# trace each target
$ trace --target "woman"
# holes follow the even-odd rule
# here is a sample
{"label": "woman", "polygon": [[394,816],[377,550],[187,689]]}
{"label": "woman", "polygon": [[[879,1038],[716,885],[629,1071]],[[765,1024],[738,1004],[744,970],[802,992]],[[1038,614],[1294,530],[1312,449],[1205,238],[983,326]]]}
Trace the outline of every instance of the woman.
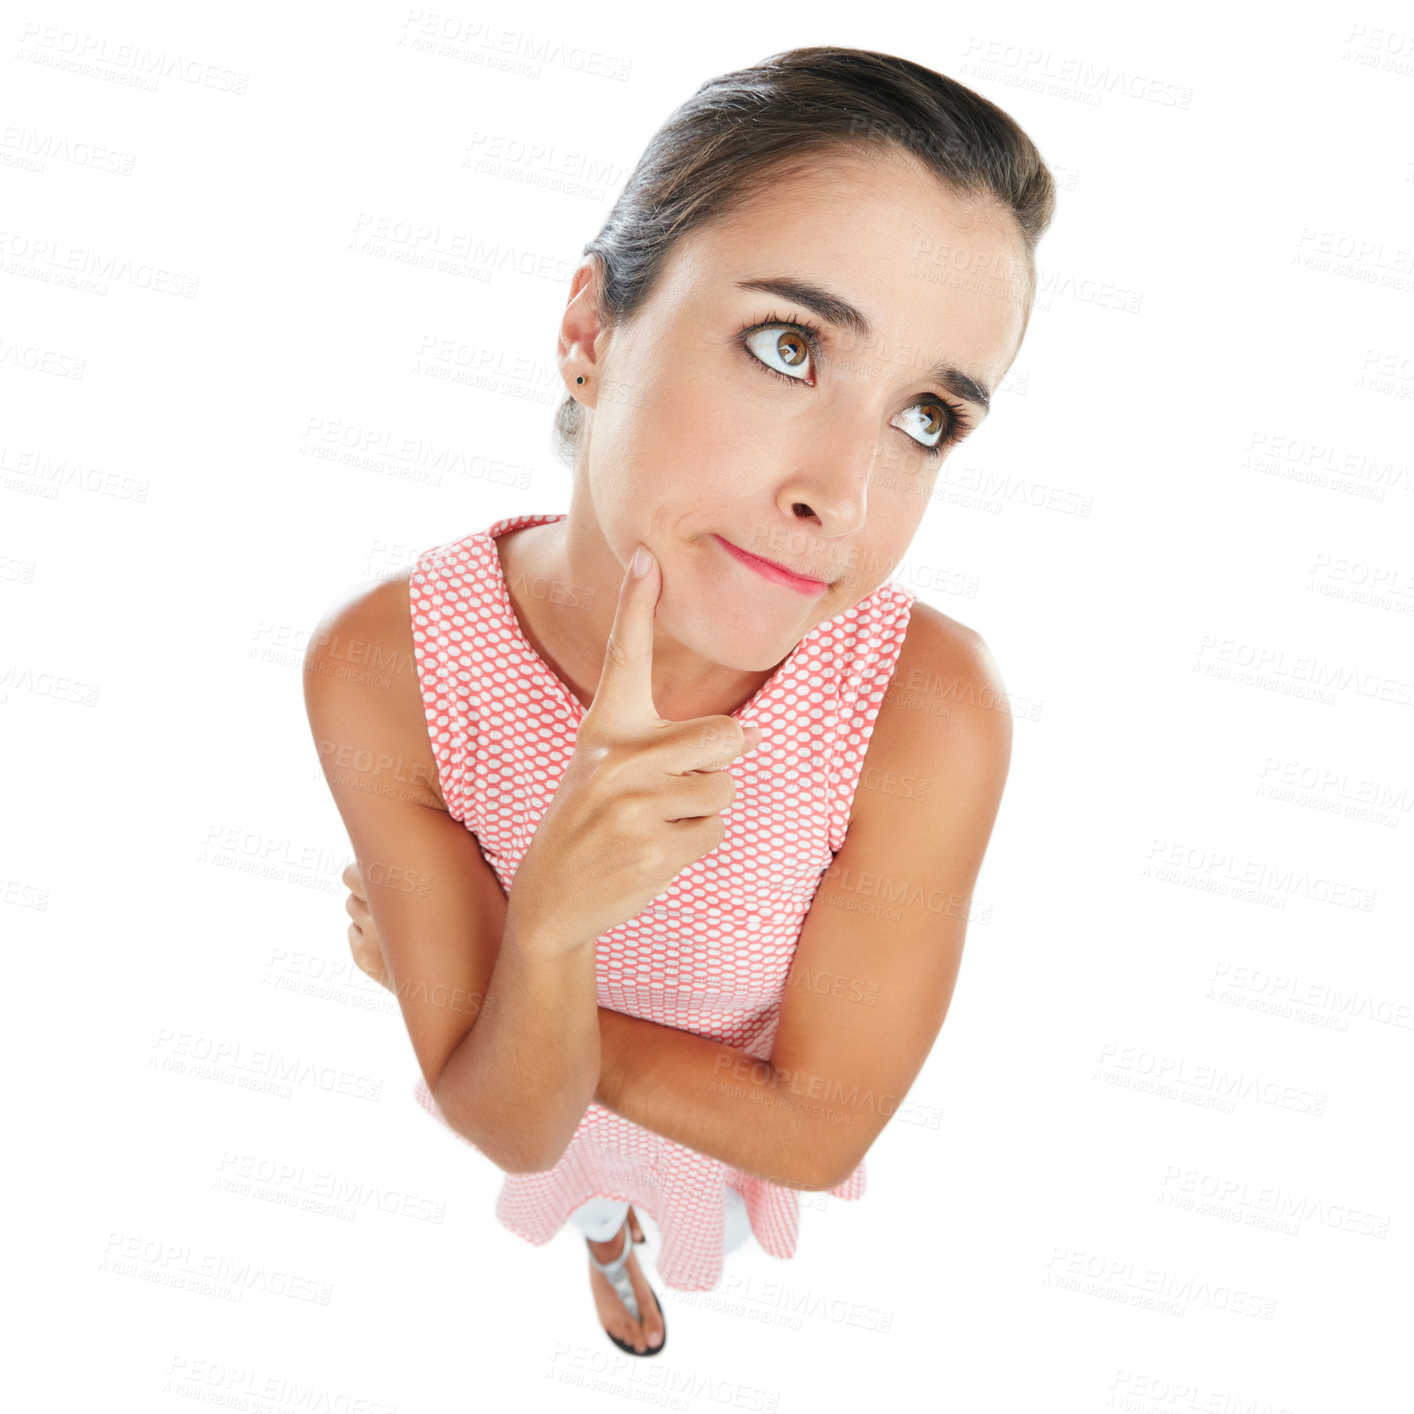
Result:
{"label": "woman", "polygon": [[[664,1315],[632,1252],[636,1203],[659,1225],[664,1285],[710,1290],[727,1250],[749,1230],[772,1256],[794,1254],[800,1189],[860,1197],[864,1155],[921,1069],[947,1012],[961,956],[969,902],[1006,781],[1012,732],[999,676],[981,637],[890,582],[923,516],[942,461],[981,421],[1024,336],[1035,288],[1034,246],[1050,221],[1055,188],[1033,144],[1002,111],[954,81],[901,58],[855,50],[807,48],[707,82],[656,134],[573,277],[557,348],[568,395],[555,424],[574,481],[568,513],[516,515],[427,551],[406,571],[326,615],[306,661],[306,701],[321,760],[354,848],[350,940],[360,964],[396,991],[422,1073],[423,1105],[507,1171],[496,1213],[516,1233],[543,1244],[570,1218],[586,1234],[599,1321],[620,1348],[647,1355],[663,1349]],[[335,671],[338,641],[357,639],[394,672],[359,682]]]}

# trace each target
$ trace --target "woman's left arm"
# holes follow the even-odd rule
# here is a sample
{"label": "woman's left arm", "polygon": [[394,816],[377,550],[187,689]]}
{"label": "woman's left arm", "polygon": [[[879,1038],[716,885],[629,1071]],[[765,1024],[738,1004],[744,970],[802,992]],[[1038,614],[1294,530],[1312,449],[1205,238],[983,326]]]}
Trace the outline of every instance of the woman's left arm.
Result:
{"label": "woman's left arm", "polygon": [[974,888],[997,815],[1010,763],[1012,721],[999,673],[981,637],[925,606],[914,604],[909,633],[875,724],[844,844],[817,889],[793,958],[769,1062],[700,1036],[601,1009],[601,1076],[596,1101],[646,1128],[772,1182],[815,1190],[837,1187],[855,1170],[912,1084],[938,1036],[954,991]]}

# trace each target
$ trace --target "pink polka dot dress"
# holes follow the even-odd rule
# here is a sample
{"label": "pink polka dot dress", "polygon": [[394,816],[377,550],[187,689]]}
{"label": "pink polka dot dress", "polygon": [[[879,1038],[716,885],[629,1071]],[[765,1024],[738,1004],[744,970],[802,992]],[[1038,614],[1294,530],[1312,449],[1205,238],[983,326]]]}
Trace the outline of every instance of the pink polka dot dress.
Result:
{"label": "pink polka dot dress", "polygon": [[[728,766],[738,788],[721,845],[686,868],[642,912],[596,940],[598,1005],[770,1058],[787,972],[820,877],[843,844],[869,738],[903,642],[914,596],[890,580],[859,604],[812,628],[735,718],[761,725],[762,746]],[[506,893],[568,764],[585,708],[527,641],[515,616],[494,542],[502,534],[565,517],[523,513],[423,552],[410,573],[412,632],[430,739],[449,813],[471,831]],[[594,1196],[625,1200],[651,1215],[662,1238],[656,1266],[666,1287],[695,1291],[713,1290],[723,1270],[726,1185],[740,1193],[759,1246],[781,1260],[795,1255],[799,1222],[799,1192],[736,1169],[591,1103],[559,1163],[547,1172],[505,1175],[495,1210],[500,1223],[534,1245],[550,1241],[575,1209]],[[829,1193],[851,1201],[864,1195],[864,1163]],[[417,1102],[445,1123],[421,1075],[414,1086]]]}

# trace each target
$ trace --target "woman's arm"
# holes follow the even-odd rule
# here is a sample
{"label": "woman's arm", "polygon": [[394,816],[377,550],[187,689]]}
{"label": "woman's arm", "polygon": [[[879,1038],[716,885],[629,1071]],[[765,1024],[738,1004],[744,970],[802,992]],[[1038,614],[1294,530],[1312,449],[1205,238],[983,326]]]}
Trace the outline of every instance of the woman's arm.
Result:
{"label": "woman's arm", "polygon": [[848,1179],[903,1100],[930,1052],[947,1014],[958,973],[975,884],[990,839],[1009,768],[1013,727],[1004,686],[982,638],[926,606],[914,604],[910,628],[869,746],[845,842],[821,881],[805,920],[788,975],[769,1063],[707,1039],[601,1009],[601,1075],[595,1100],[650,1130],[772,1181],[815,1190],[832,1188]]}
{"label": "woman's arm", "polygon": [[[1004,688],[982,640],[973,635],[960,640],[941,615],[915,604],[910,634],[894,674],[894,691],[879,712],[845,843],[818,888],[797,944],[769,1062],[703,1037],[599,1007],[600,1066],[594,1101],[653,1132],[771,1182],[812,1190],[833,1188],[851,1174],[909,1089],[942,1027],[959,968],[971,896],[992,830],[1009,766],[1012,728]],[[362,968],[378,952],[366,906],[356,891],[348,904],[354,957]],[[947,699],[933,704],[907,695],[913,668]],[[861,894],[875,888],[890,898],[889,908],[861,909]],[[863,779],[913,783],[908,793],[865,789]]]}
{"label": "woman's arm", "polygon": [[[536,935],[536,919],[516,916],[474,836],[449,814],[414,770],[411,787],[391,787],[388,764],[423,761],[435,776],[415,660],[405,575],[364,591],[321,623],[306,654],[304,688],[310,726],[324,774],[366,881],[360,906],[376,913],[379,962],[400,1007],[423,1077],[447,1123],[510,1173],[553,1167],[591,1102],[600,1062],[593,939],[577,945]],[[339,649],[350,642],[373,646],[387,673],[348,675]]]}
{"label": "woman's arm", "polygon": [[808,1189],[817,1187],[808,1161],[813,1128],[800,1109],[800,1098],[787,1095],[772,1063],[711,1039],[599,1007],[601,1066],[595,1101],[647,1129],[760,1178],[786,1186]]}
{"label": "woman's arm", "polygon": [[[774,1068],[738,1049],[686,1032],[599,1007],[600,1067],[594,1101],[636,1123],[751,1174],[788,1186],[804,1187],[795,1158],[806,1147],[792,1137],[789,1114],[771,1103],[776,1099]],[[341,876],[350,892],[345,906],[352,919],[347,932],[355,965],[383,986],[393,991],[357,863],[351,863]]]}
{"label": "woman's arm", "polygon": [[[803,1187],[792,1161],[795,1149],[780,1111],[765,1103],[773,1096],[772,1067],[740,1050],[692,1034],[599,1007],[600,1068],[594,1101],[634,1122],[745,1171],[778,1183]],[[350,892],[345,907],[353,919],[347,932],[355,965],[384,987],[393,990],[356,862],[344,870],[343,881]],[[756,1104],[743,1103],[748,1095],[760,1096]]]}

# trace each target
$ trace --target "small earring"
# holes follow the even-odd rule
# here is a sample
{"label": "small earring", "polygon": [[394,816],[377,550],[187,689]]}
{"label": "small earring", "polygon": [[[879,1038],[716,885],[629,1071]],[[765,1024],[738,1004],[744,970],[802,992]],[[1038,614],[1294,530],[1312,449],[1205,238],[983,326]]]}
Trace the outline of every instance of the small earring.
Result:
{"label": "small earring", "polygon": [[585,383],[586,379],[582,374],[577,377],[577,384],[581,385]]}

